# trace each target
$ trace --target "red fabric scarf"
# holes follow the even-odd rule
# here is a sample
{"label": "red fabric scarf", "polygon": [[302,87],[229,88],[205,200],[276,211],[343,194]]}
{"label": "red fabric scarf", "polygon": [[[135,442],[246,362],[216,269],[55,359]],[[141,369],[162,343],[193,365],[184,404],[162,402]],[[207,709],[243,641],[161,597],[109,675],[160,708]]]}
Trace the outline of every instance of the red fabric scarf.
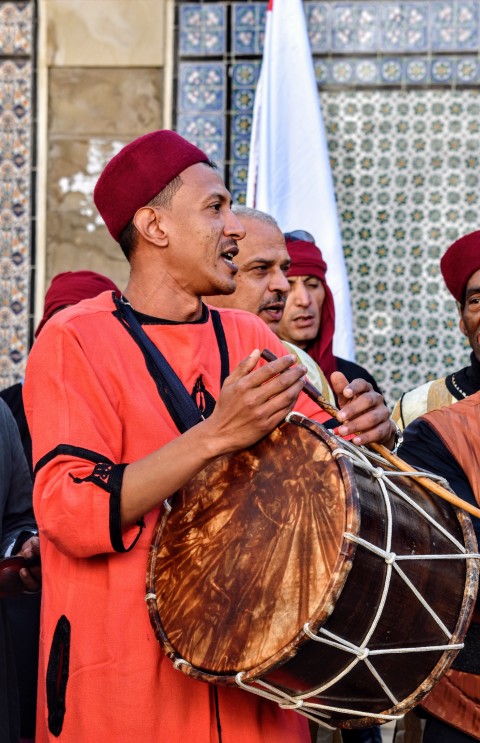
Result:
{"label": "red fabric scarf", "polygon": [[320,322],[320,329],[318,335],[306,349],[309,354],[318,364],[328,379],[337,368],[336,360],[333,354],[333,339],[335,327],[335,307],[332,293],[326,281],[327,266],[318,247],[312,243],[304,241],[287,239],[286,246],[291,259],[291,265],[288,271],[288,277],[307,276],[313,276],[319,279],[324,287],[325,293]]}

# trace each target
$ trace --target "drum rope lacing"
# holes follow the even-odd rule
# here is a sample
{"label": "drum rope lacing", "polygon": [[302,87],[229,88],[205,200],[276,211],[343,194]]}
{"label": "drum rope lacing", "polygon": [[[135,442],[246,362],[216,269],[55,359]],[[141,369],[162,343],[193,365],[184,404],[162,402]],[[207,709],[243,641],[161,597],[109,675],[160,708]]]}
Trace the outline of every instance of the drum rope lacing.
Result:
{"label": "drum rope lacing", "polygon": [[[333,453],[334,458],[346,457],[354,461],[357,466],[367,471],[378,480],[385,505],[387,518],[386,531],[386,545],[385,550],[352,533],[345,532],[344,537],[370,551],[384,560],[387,566],[385,581],[380,602],[370,627],[361,645],[357,646],[323,628],[318,629],[318,635],[310,629],[308,621],[302,629],[311,640],[329,645],[355,656],[348,666],[322,686],[309,690],[307,694],[291,695],[261,679],[257,679],[247,683],[243,682],[244,672],[238,673],[235,678],[237,685],[246,690],[277,703],[282,708],[295,710],[326,727],[331,727],[319,718],[328,718],[330,712],[387,721],[399,719],[403,715],[383,714],[331,706],[308,700],[330,688],[348,674],[356,664],[363,662],[395,707],[399,703],[394,694],[368,658],[378,655],[447,651],[456,651],[464,647],[463,643],[449,643],[437,645],[386,649],[369,649],[368,644],[382,616],[389,590],[393,571],[402,579],[450,642],[452,634],[409,579],[398,563],[405,560],[453,560],[480,559],[480,554],[468,553],[463,545],[417,503],[391,481],[396,477],[418,477],[420,473],[449,486],[444,479],[429,473],[390,471],[380,466],[383,459],[369,451],[369,455],[379,466],[373,466],[360,449],[344,441]],[[391,490],[398,495],[445,536],[457,553],[447,554],[398,555],[391,551],[393,524],[391,503],[386,483]]]}

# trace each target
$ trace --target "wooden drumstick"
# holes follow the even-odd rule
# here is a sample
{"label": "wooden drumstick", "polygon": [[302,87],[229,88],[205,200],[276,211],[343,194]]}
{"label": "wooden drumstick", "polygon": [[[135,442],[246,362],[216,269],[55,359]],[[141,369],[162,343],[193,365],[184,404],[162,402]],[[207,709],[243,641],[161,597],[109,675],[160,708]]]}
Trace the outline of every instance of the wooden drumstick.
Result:
{"label": "wooden drumstick", "polygon": [[[462,509],[472,515],[480,519],[480,509],[463,500],[443,487],[438,483],[430,479],[419,473],[418,475],[413,475],[418,482],[432,493],[442,498],[457,507]],[[326,399],[316,387],[307,379],[303,391],[326,412],[342,424],[346,422],[340,419],[338,415],[340,411]],[[393,454],[388,448],[378,443],[374,442],[366,445],[369,448],[375,451],[391,464],[401,471],[410,473],[416,470],[411,465]],[[264,349],[261,353],[262,358],[269,362],[278,358],[269,349]]]}

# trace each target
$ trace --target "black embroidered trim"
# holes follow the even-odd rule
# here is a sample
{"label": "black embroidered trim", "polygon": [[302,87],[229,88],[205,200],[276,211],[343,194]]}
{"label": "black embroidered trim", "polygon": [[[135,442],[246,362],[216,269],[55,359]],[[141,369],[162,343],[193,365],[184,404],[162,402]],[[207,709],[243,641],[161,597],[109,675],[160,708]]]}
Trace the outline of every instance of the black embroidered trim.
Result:
{"label": "black embroidered trim", "polygon": [[60,444],[41,458],[37,463],[34,469],[34,475],[36,475],[40,469],[54,459],[55,457],[63,455],[70,455],[96,463],[105,462],[113,464],[108,458],[103,455],[88,449],[67,444]]}
{"label": "black embroidered trim", "polygon": [[216,402],[214,398],[207,389],[203,381],[203,375],[200,375],[196,381],[191,394],[191,397],[203,418],[208,418],[212,413],[215,407]]}
{"label": "black embroidered trim", "polygon": [[145,526],[143,518],[136,522],[136,525],[140,528],[137,535],[129,547],[125,547],[123,541],[123,536],[121,526],[120,499],[120,489],[118,492],[112,491],[110,496],[109,507],[109,521],[110,537],[113,549],[117,552],[128,552],[132,550],[138,541]]}
{"label": "black embroidered trim", "polygon": [[230,368],[228,347],[221,319],[220,313],[216,310],[211,309],[212,324],[213,324],[219,350],[221,362],[221,381],[220,386],[222,387],[226,378],[230,372]]}
{"label": "black embroidered trim", "polygon": [[127,464],[114,464],[105,461],[97,464],[91,474],[84,478],[77,478],[70,475],[75,483],[80,484],[87,482],[91,482],[110,494],[109,505],[109,526],[110,538],[113,549],[117,552],[127,552],[133,549],[139,538],[145,525],[143,520],[136,522],[139,527],[139,532],[130,546],[126,548],[123,543],[123,538],[121,520],[121,491],[124,473]]}
{"label": "black embroidered trim", "polygon": [[214,686],[213,685],[214,700],[215,706],[216,722],[218,738],[218,743],[222,743],[222,731],[220,715],[219,702],[218,687]]}
{"label": "black embroidered trim", "polygon": [[66,616],[62,615],[57,623],[53,637],[49,657],[46,678],[46,688],[48,715],[48,729],[56,738],[61,734],[66,710],[65,702],[66,690],[69,674],[70,643],[71,637],[71,625]]}
{"label": "black embroidered trim", "polygon": [[91,474],[84,478],[79,478],[69,475],[75,483],[92,482],[110,494],[109,507],[109,528],[111,543],[114,550],[118,552],[126,552],[132,550],[140,536],[145,525],[143,520],[138,522],[139,532],[132,544],[126,549],[123,544],[120,511],[120,496],[124,472],[128,464],[115,464],[105,456],[90,450],[65,444],[61,444],[41,458],[34,469],[35,474],[44,466],[57,456],[69,455],[95,463],[96,465]]}
{"label": "black embroidered trim", "polygon": [[91,482],[106,491],[110,493],[117,489],[120,491],[123,478],[123,474],[127,464],[120,464],[116,465],[110,462],[103,461],[96,464],[91,474],[83,478],[74,477],[71,473],[70,476],[76,484],[87,482]]}

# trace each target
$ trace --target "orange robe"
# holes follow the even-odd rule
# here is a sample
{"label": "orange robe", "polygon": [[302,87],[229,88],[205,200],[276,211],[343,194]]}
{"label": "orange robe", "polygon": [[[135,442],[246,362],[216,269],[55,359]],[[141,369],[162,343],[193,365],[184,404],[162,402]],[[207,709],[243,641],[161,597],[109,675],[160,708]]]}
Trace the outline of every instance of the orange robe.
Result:
{"label": "orange robe", "polygon": [[[115,316],[110,292],[72,306],[50,320],[35,343],[28,362],[24,392],[26,411],[33,440],[33,457],[37,470],[33,503],[41,535],[43,576],[37,743],[57,740],[63,743],[177,743],[182,740],[198,743],[269,743],[310,741],[306,718],[240,690],[213,686],[190,679],[172,667],[155,638],[144,599],[148,552],[159,509],[147,513],[143,524],[121,534],[119,515],[120,464],[136,461],[161,447],[178,435],[139,349]],[[145,318],[143,327],[168,360],[190,393],[199,377],[216,400],[220,389],[220,354],[207,309],[199,322],[182,324]],[[260,319],[243,311],[220,310],[228,348],[231,371],[254,349],[268,347],[279,356],[285,349]],[[295,409],[321,421],[328,417],[302,393]]]}

